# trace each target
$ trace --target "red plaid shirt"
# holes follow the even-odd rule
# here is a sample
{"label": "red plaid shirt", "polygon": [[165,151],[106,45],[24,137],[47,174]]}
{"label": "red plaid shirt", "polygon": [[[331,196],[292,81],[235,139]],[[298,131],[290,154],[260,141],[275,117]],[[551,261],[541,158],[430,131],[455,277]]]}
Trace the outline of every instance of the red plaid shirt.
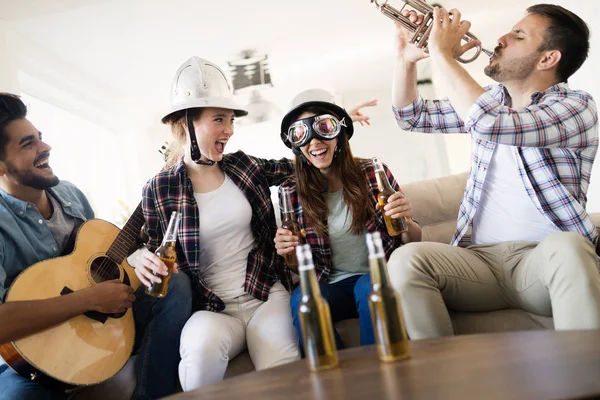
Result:
{"label": "red plaid shirt", "polygon": [[[292,205],[295,211],[299,228],[305,230],[306,234],[305,243],[310,245],[313,257],[317,279],[321,282],[327,282],[332,269],[332,253],[329,236],[320,237],[317,233],[311,226],[306,216],[304,216],[301,203],[298,198],[296,190],[296,181],[294,176],[285,181],[279,189],[280,211],[283,215],[282,203],[283,205],[282,188],[289,188],[292,201]],[[392,237],[388,234],[382,214],[380,210],[376,210],[376,216],[366,223],[366,230],[369,232],[380,231],[384,250],[387,260],[395,249],[401,246],[400,236]],[[377,205],[378,188],[375,173],[370,160],[359,160],[360,165],[365,174],[367,180],[370,205],[374,210]],[[401,190],[399,186],[388,167],[384,163],[384,168],[389,181],[392,187],[397,191]],[[323,222],[327,224],[326,218]]]}
{"label": "red plaid shirt", "polygon": [[[270,160],[256,158],[239,151],[235,153],[225,155],[219,165],[244,194],[252,207],[251,227],[255,240],[255,246],[249,253],[244,287],[246,292],[263,301],[267,300],[271,286],[278,280],[290,291],[292,287],[291,276],[282,259],[276,253],[273,240],[276,232],[275,214],[271,198],[270,187],[278,185],[293,173],[293,163],[288,159]],[[142,203],[146,224],[146,231],[149,237],[148,247],[152,252],[160,245],[172,211],[182,212],[182,221],[178,232],[177,259],[180,270],[189,275],[192,281],[194,297],[193,302],[194,310],[223,311],[226,305],[206,284],[202,278],[202,267],[199,263],[200,244],[199,235],[199,213],[191,181],[183,164],[181,163],[156,175],[144,186]]]}

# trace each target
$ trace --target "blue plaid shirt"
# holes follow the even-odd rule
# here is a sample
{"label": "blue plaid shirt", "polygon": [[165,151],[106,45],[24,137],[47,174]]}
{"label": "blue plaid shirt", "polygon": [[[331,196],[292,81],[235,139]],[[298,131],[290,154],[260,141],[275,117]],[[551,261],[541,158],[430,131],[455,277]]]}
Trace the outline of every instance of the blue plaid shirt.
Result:
{"label": "blue plaid shirt", "polygon": [[447,100],[424,100],[420,97],[413,103],[401,109],[392,108],[400,128],[408,131],[452,133],[470,133],[472,142],[472,165],[458,216],[457,229],[453,237],[452,245],[466,246],[471,244],[472,221],[480,202],[486,175],[496,144],[515,146],[518,165],[523,185],[538,210],[563,231],[572,231],[585,236],[594,244],[599,237],[595,225],[586,211],[587,194],[593,162],[598,148],[597,110],[594,100],[587,92],[571,90],[565,82],[549,87],[546,91],[532,93],[530,104],[524,108],[511,108],[511,96],[503,85],[488,86],[468,112],[468,120],[464,123]]}

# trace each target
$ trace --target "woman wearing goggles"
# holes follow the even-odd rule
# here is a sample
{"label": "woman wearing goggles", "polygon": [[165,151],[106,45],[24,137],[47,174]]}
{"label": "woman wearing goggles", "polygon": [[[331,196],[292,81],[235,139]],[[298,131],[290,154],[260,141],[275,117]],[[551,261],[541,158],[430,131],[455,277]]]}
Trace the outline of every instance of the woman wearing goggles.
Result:
{"label": "woman wearing goggles", "polygon": [[293,146],[297,147],[301,147],[309,143],[312,138],[315,138],[323,140],[331,140],[337,137],[343,128],[347,127],[346,124],[345,117],[340,121],[338,118],[330,114],[322,114],[324,115],[314,116],[302,119],[295,122],[289,127],[288,134],[288,139]]}
{"label": "woman wearing goggles", "polygon": [[[329,303],[334,323],[344,319],[359,318],[361,345],[375,344],[368,303],[368,297],[371,287],[368,269],[368,252],[365,239],[365,232],[380,231],[387,259],[394,249],[408,242],[421,240],[421,230],[418,224],[412,220],[412,212],[409,201],[405,198],[390,171],[384,167],[389,180],[397,192],[390,200],[385,212],[393,218],[408,218],[409,232],[393,237],[388,235],[383,216],[377,208],[377,196],[378,192],[375,174],[370,161],[353,157],[349,142],[354,132],[350,117],[345,110],[331,101],[331,95],[323,91],[312,91],[315,96],[307,99],[306,92],[299,95],[296,104],[283,119],[281,129],[281,139],[295,154],[295,176],[285,181],[280,188],[280,206],[283,202],[282,196],[284,191],[289,192],[296,219],[296,223],[306,243],[310,244],[321,291]],[[280,227],[275,238],[275,246],[279,255],[284,256],[294,253],[300,239],[290,231]],[[302,335],[298,317],[298,308],[301,295],[299,287],[294,290],[290,301],[294,325],[301,339]],[[337,348],[345,348],[340,336],[335,332]]]}

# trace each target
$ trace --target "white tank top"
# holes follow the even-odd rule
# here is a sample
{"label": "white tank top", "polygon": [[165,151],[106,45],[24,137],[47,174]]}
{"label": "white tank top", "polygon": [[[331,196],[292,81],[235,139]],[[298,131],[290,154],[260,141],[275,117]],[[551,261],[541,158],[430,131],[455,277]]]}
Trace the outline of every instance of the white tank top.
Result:
{"label": "white tank top", "polygon": [[246,275],[248,254],[254,246],[255,241],[251,230],[252,208],[242,191],[226,176],[222,186],[211,192],[194,194],[199,210],[200,262],[201,276],[210,288],[224,301],[230,300],[244,294],[244,283]]}

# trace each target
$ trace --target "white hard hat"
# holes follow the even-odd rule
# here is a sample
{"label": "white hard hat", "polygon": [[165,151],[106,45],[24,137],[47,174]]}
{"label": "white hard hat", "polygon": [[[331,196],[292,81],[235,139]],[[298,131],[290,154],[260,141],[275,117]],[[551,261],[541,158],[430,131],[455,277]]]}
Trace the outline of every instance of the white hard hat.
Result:
{"label": "white hard hat", "polygon": [[167,122],[169,116],[175,112],[192,108],[199,108],[208,107],[223,108],[233,110],[236,116],[244,116],[248,114],[247,110],[240,107],[234,101],[232,92],[226,77],[222,70],[215,64],[207,60],[194,56],[181,65],[177,71],[173,80],[172,85],[170,102],[171,106],[170,110],[162,119],[163,123]]}

